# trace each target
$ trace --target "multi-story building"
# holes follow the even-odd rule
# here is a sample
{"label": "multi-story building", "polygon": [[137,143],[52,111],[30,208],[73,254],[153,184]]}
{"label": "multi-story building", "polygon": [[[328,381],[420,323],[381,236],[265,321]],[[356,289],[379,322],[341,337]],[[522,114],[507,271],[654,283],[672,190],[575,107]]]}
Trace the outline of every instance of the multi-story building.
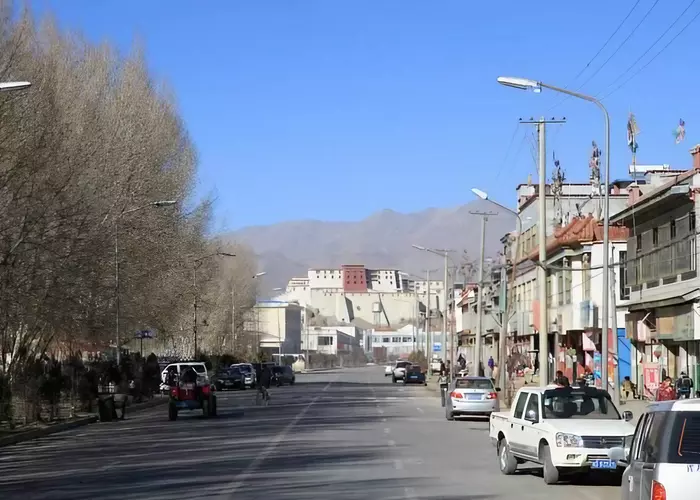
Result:
{"label": "multi-story building", "polygon": [[330,319],[338,324],[359,323],[364,327],[397,328],[410,323],[416,323],[427,309],[443,311],[445,309],[442,298],[443,288],[443,281],[431,280],[429,299],[427,281],[407,279],[405,274],[395,269],[370,269],[360,265],[344,265],[339,269],[309,269],[307,277],[291,279],[283,294],[277,298],[281,300],[294,300],[313,309],[316,314]]}
{"label": "multi-story building", "polygon": [[647,170],[643,183],[638,183],[630,190],[629,205],[610,219],[614,222],[624,224],[630,233],[627,243],[628,254],[624,270],[625,298],[620,305],[629,310],[625,323],[628,337],[633,343],[633,380],[650,395],[656,387],[660,377],[668,376],[674,378],[685,372],[693,378],[696,386],[700,381],[700,366],[697,359],[700,354],[700,281],[697,270],[697,251],[698,245],[697,214],[700,210],[700,151],[699,144],[691,150],[692,167],[689,171]]}
{"label": "multi-story building", "polygon": [[309,351],[332,355],[337,355],[350,354],[361,351],[360,338],[359,331],[355,331],[355,327],[339,327],[331,326],[325,327],[311,326],[304,331],[302,340],[304,349]]}
{"label": "multi-story building", "polygon": [[256,343],[261,349],[272,354],[299,354],[302,350],[302,308],[297,302],[273,300],[262,300],[257,302],[250,315],[251,319],[247,329],[254,332],[257,338]]}

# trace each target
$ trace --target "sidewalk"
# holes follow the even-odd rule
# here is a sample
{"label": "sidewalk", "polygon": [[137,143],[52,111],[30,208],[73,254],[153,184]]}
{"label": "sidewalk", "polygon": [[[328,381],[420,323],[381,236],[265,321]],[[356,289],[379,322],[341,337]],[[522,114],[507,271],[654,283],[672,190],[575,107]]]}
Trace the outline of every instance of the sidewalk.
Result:
{"label": "sidewalk", "polygon": [[[82,415],[66,421],[49,424],[43,426],[35,425],[28,429],[19,429],[15,431],[10,431],[0,436],[0,448],[36,439],[50,435],[94,423],[98,421],[98,416],[93,414]],[[131,404],[127,406],[127,420],[130,413],[136,412],[147,409],[167,403],[170,398],[160,395],[155,395],[153,399],[141,403]]]}

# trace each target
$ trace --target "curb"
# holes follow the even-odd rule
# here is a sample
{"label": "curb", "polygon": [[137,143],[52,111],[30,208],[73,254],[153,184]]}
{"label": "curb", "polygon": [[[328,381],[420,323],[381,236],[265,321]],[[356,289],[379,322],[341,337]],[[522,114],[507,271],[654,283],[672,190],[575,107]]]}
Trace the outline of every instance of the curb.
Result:
{"label": "curb", "polygon": [[80,418],[72,421],[53,425],[49,427],[20,432],[15,435],[7,436],[0,439],[0,448],[27,441],[36,439],[56,433],[65,431],[90,424],[98,421],[98,417],[94,415],[87,417]]}
{"label": "curb", "polygon": [[335,370],[340,368],[338,367],[334,367],[330,368],[326,368],[308,369],[301,370],[299,373],[304,374],[309,374],[314,373],[325,372]]}
{"label": "curb", "polygon": [[[45,428],[40,428],[19,432],[13,435],[7,436],[0,438],[0,448],[36,439],[98,422],[98,415],[90,415],[90,416],[78,418],[70,421],[52,425]],[[157,397],[152,400],[127,406],[127,419],[130,412],[136,412],[147,409],[167,403],[168,398],[164,397]]]}

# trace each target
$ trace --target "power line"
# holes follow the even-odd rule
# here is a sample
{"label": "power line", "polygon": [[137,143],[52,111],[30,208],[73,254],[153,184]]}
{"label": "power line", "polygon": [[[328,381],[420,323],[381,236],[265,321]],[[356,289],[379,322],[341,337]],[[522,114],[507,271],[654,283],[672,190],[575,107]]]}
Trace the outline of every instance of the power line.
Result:
{"label": "power line", "polygon": [[600,99],[601,100],[605,99],[620,89],[645,69],[662,53],[683,33],[685,32],[688,27],[700,17],[700,11],[667,43],[659,52],[658,52],[645,64],[641,67],[634,73],[617,87]]}
{"label": "power line", "polygon": [[584,67],[573,79],[572,83],[578,79],[590,66],[595,59],[599,56],[622,27],[632,14],[641,1],[642,0],[637,0],[628,13],[609,37],[596,53],[588,62]]}
{"label": "power line", "polygon": [[624,71],[603,90],[609,89],[630,71],[656,46],[675,25],[679,22],[688,10],[692,7],[696,0],[692,0],[688,5],[681,13],[655,41],[649,46],[645,52],[641,55]]}
{"label": "power line", "polygon": [[516,136],[519,130],[520,130],[519,123],[516,123],[516,125],[508,145],[502,162],[497,172],[496,179],[498,179],[507,161]]}
{"label": "power line", "polygon": [[[603,63],[603,64],[596,69],[576,90],[577,91],[581,90],[584,86],[594,78],[626,44],[636,32],[641,25],[647,18],[659,2],[661,0],[655,0],[651,7],[646,12],[642,18],[623,41]],[[569,94],[547,111],[548,112],[557,107],[570,98],[572,97]],[[635,4],[632,10],[634,10]],[[629,17],[630,12],[627,17]]]}

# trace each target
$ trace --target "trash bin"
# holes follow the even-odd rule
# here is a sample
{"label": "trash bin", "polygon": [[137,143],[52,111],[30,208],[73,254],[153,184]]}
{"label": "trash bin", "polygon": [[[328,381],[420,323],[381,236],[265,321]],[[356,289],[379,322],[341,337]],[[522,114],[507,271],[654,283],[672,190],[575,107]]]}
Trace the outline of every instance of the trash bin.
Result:
{"label": "trash bin", "polygon": [[98,412],[99,418],[101,422],[111,422],[115,413],[115,400],[113,395],[102,397],[98,398]]}

